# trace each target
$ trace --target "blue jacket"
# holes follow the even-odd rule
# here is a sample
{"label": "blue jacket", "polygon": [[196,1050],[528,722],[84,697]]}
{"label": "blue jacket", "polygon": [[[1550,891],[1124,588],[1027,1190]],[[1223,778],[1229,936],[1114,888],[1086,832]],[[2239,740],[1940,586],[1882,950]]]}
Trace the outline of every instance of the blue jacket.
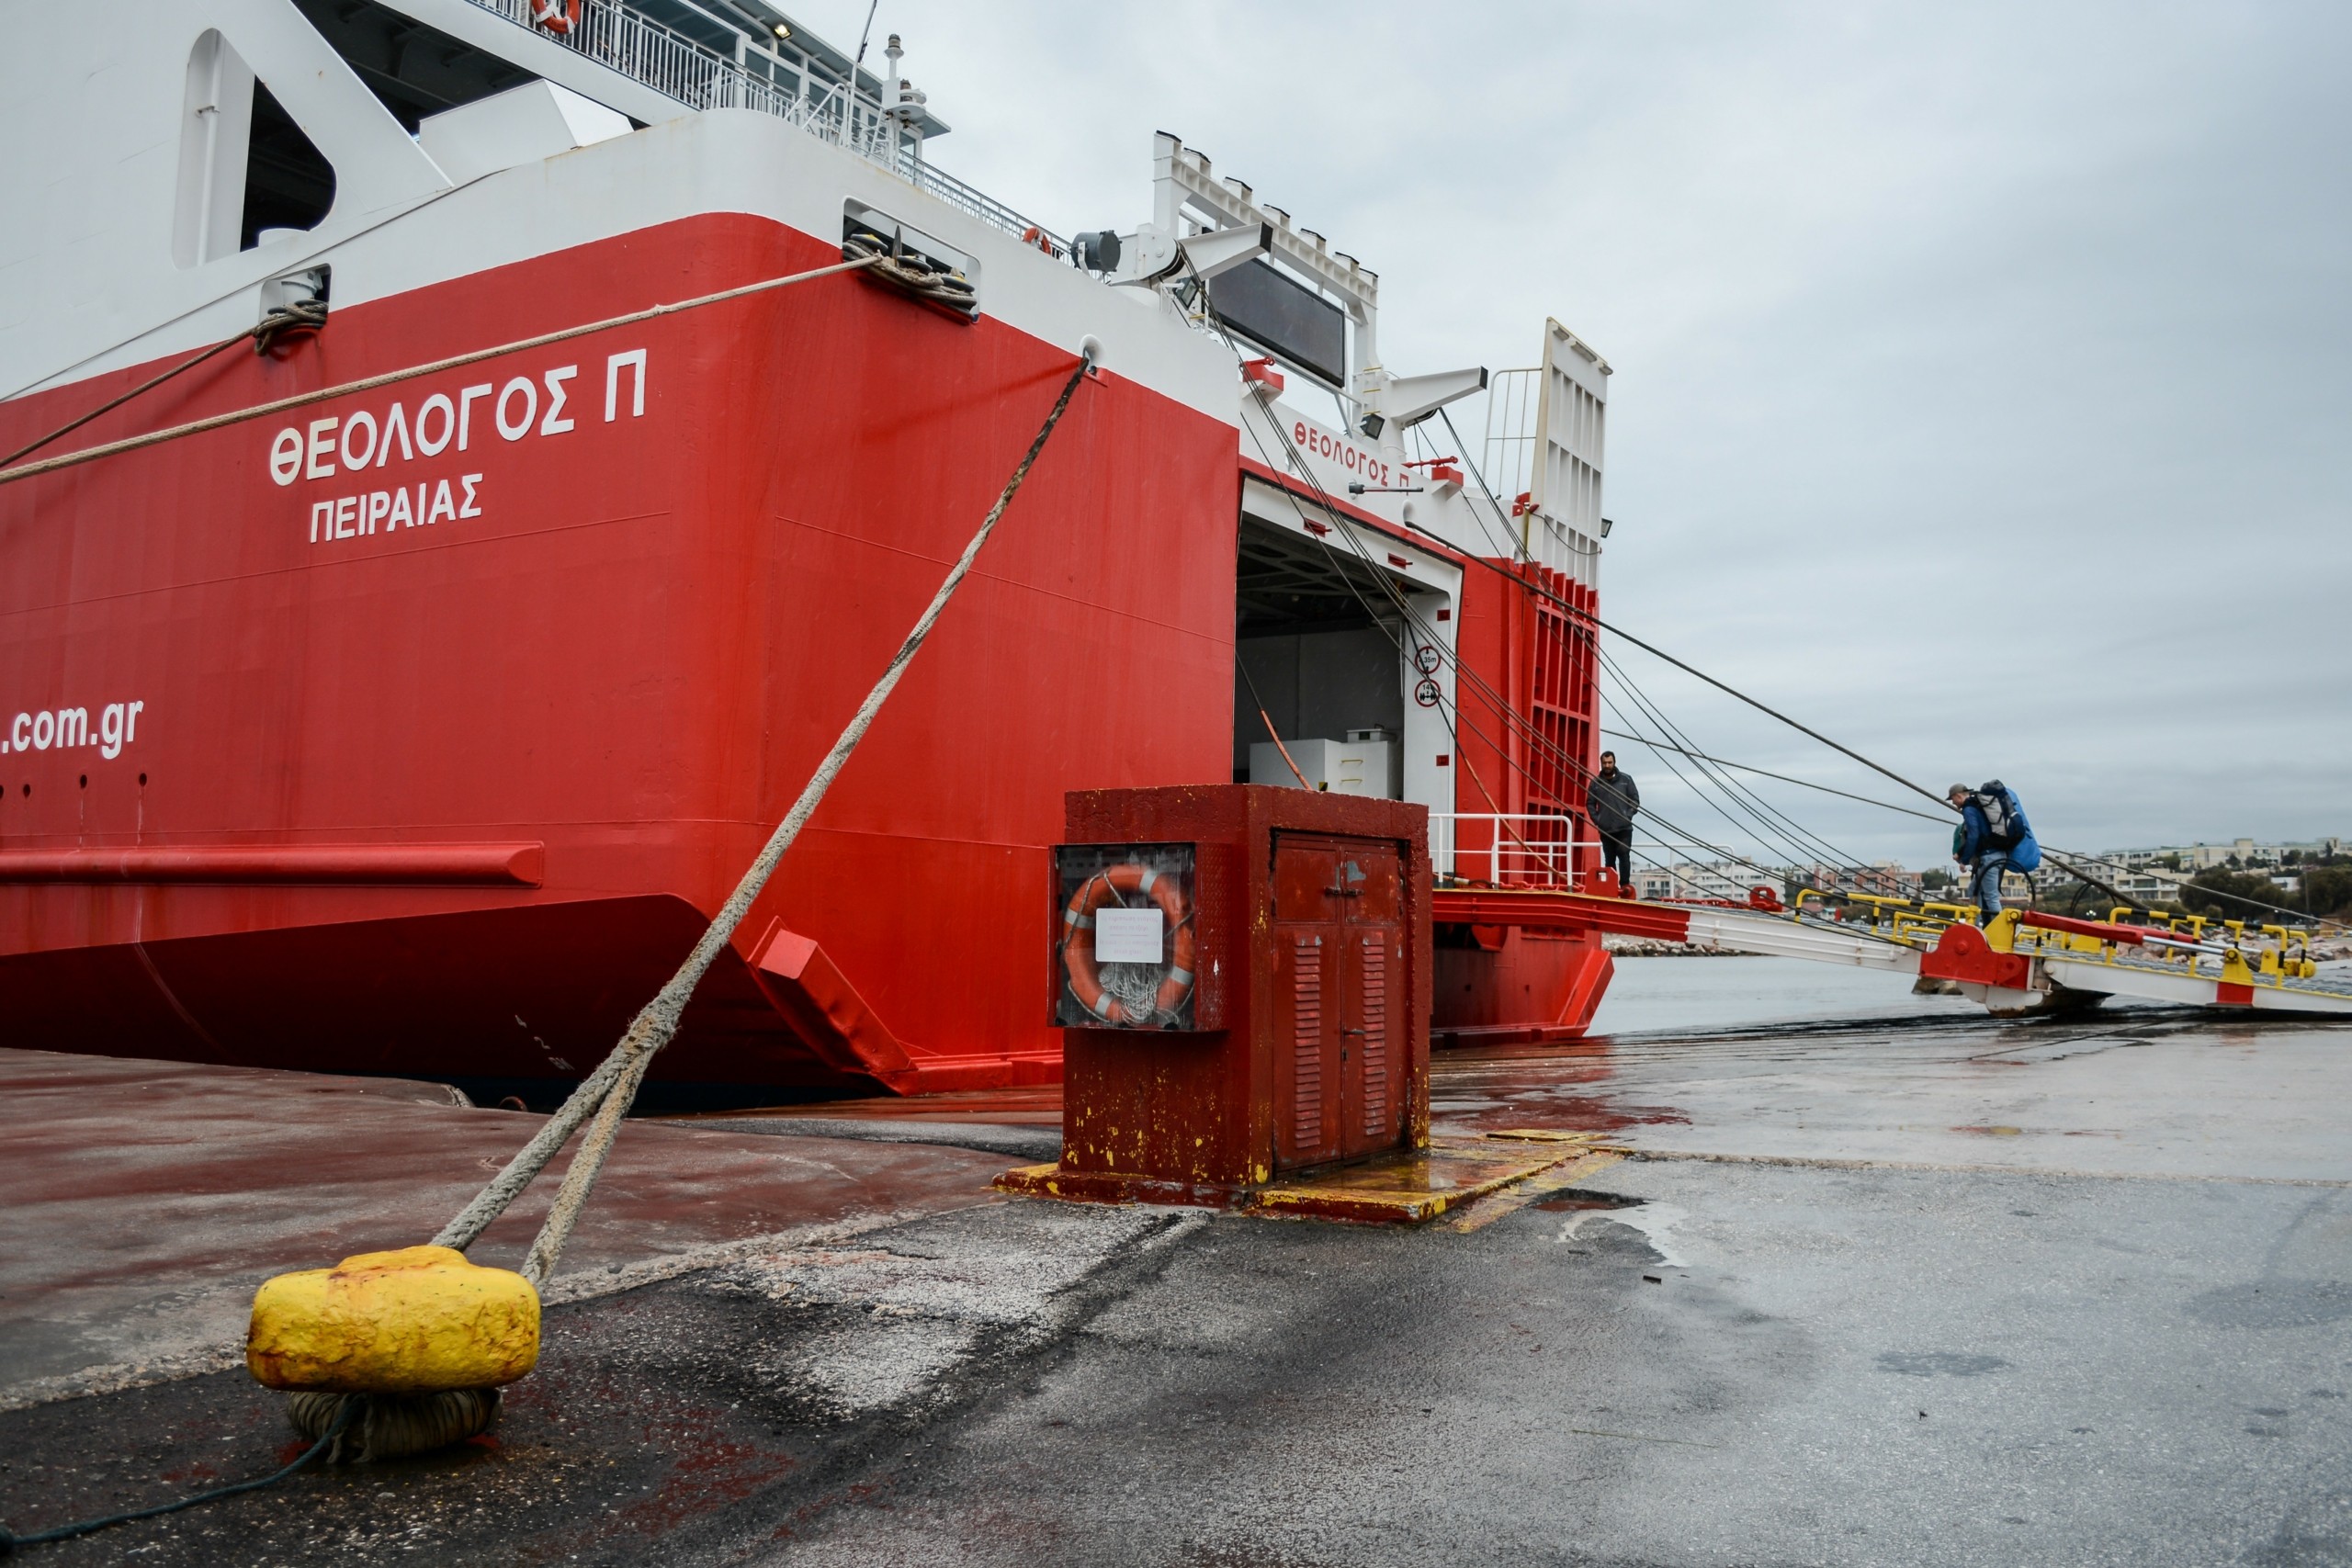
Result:
{"label": "blue jacket", "polygon": [[1974,865],[1982,854],[1986,852],[1990,835],[1989,825],[1981,807],[1972,800],[1962,807],[1961,836],[1955,857],[1963,864]]}
{"label": "blue jacket", "polygon": [[1962,825],[1955,852],[1958,861],[1975,867],[1984,856],[1996,853],[2004,855],[2011,868],[2028,873],[2038,868],[2041,857],[2040,848],[2022,809],[2011,793],[2009,797],[2018,838],[2016,843],[2005,849],[1994,845],[1988,821],[1982,808],[1973,799],[1962,807]]}

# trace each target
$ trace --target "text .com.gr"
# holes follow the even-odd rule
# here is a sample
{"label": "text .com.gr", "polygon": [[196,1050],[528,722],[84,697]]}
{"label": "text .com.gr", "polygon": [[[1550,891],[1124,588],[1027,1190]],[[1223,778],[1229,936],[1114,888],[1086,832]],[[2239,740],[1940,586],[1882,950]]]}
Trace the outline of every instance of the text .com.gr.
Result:
{"label": "text .com.gr", "polygon": [[115,758],[135,739],[139,718],[146,705],[141,701],[107,703],[98,709],[94,719],[91,710],[83,706],[16,713],[5,732],[0,732],[0,753],[94,748],[106,759]]}

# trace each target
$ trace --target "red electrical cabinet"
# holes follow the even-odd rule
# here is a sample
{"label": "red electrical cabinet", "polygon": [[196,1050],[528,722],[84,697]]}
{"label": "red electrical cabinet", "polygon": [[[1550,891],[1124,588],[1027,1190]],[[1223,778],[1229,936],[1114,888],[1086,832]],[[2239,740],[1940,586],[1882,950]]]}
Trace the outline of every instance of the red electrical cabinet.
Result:
{"label": "red electrical cabinet", "polygon": [[1065,1025],[1064,1155],[1051,1185],[1067,1195],[1227,1202],[1278,1175],[1428,1145],[1431,956],[1426,809],[1417,805],[1286,788],[1236,784],[1073,792],[1066,797],[1067,843],[1056,851],[1053,986],[1056,1021]]}

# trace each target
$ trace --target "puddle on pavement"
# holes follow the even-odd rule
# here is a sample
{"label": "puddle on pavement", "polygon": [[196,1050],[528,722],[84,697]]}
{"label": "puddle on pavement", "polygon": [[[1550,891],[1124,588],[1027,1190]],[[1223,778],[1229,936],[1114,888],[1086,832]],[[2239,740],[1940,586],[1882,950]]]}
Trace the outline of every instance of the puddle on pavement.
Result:
{"label": "puddle on pavement", "polygon": [[1476,1101],[1455,1098],[1442,1130],[1476,1133],[1534,1126],[1561,1131],[1608,1133],[1655,1125],[1689,1125],[1690,1117],[1672,1106],[1631,1103],[1592,1095],[1557,1095],[1536,1091],[1499,1095]]}
{"label": "puddle on pavement", "polygon": [[1688,1262],[1674,1247],[1670,1234],[1689,1215],[1679,1206],[1590,1190],[1570,1189],[1531,1205],[1534,1209],[1572,1214],[1562,1226],[1555,1239],[1562,1243],[1574,1243],[1586,1225],[1598,1217],[1622,1224],[1639,1233],[1665,1266],[1682,1267]]}
{"label": "puddle on pavement", "polygon": [[1568,1189],[1530,1205],[1532,1209],[1550,1212],[1577,1212],[1623,1209],[1638,1206],[1646,1201],[1641,1199],[1594,1191]]}
{"label": "puddle on pavement", "polygon": [[1907,1352],[1887,1351],[1877,1356],[1876,1363],[1882,1370],[1901,1375],[1921,1378],[1947,1377],[1966,1378],[1975,1377],[2009,1369],[2013,1363],[1996,1356],[1946,1351]]}

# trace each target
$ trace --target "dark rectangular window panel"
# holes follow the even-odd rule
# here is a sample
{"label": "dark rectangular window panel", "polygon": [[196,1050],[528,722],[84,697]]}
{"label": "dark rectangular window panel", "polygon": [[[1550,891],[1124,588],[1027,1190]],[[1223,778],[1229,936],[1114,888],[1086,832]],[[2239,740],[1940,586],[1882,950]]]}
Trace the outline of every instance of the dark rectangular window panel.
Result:
{"label": "dark rectangular window panel", "polygon": [[1229,329],[1335,386],[1345,384],[1345,318],[1342,310],[1264,261],[1253,261],[1214,276],[1208,284],[1212,305]]}

